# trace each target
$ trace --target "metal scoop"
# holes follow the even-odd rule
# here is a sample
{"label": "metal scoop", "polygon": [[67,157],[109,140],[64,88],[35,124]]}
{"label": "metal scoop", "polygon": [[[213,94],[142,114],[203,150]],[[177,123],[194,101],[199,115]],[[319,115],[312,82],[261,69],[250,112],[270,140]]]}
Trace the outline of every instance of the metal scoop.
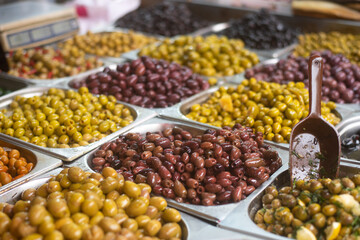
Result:
{"label": "metal scoop", "polygon": [[309,115],[297,124],[296,124],[291,133],[289,155],[290,153],[290,160],[289,164],[291,179],[291,183],[298,180],[306,180],[326,177],[331,178],[337,178],[339,171],[339,165],[341,149],[339,137],[338,133],[332,125],[322,118],[321,113],[321,93],[323,66],[323,60],[319,55],[310,56],[309,63],[309,72],[310,86],[309,90],[310,104],[310,108]]}

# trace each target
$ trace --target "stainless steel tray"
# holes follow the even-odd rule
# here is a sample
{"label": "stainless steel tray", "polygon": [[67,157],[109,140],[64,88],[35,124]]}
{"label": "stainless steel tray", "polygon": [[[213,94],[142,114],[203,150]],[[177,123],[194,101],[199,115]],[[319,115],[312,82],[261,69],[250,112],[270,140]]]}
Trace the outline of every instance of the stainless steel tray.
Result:
{"label": "stainless steel tray", "polygon": [[[261,56],[264,58],[275,58],[289,53],[294,49],[297,44],[296,42],[295,42],[290,45],[283,48],[269,49],[268,50],[256,49],[249,48],[245,46],[248,50],[255,53],[259,56]],[[226,23],[221,23],[210,26],[198,32],[202,35],[212,35],[210,34],[221,35],[222,31],[227,29],[231,27],[231,24],[228,22],[224,22]]]}
{"label": "stainless steel tray", "polygon": [[[80,77],[98,71],[101,67],[99,68],[95,68],[88,71],[83,72],[76,75],[61,78],[47,79],[31,79],[20,77],[15,76],[4,72],[0,72],[0,78],[10,80],[8,81],[13,81],[13,80],[33,85],[46,86],[50,86],[58,84],[68,80],[74,79],[72,78],[76,77]],[[104,65],[106,65],[106,61],[104,61]]]}
{"label": "stainless steel tray", "polygon": [[30,84],[19,81],[18,81],[15,79],[10,80],[5,78],[2,78],[0,75],[0,87],[3,88],[4,88],[13,92],[18,90],[23,89],[29,86],[29,85]]}
{"label": "stainless steel tray", "polygon": [[22,177],[7,184],[1,187],[0,188],[0,195],[5,192],[16,187],[21,184],[28,181],[33,178],[62,165],[62,161],[58,159],[51,157],[45,155],[36,151],[32,151],[5,140],[0,140],[0,147],[7,151],[11,149],[15,149],[19,150],[20,154],[24,157],[30,162],[34,164],[34,168],[27,174]]}
{"label": "stainless steel tray", "polygon": [[[347,109],[352,112],[357,113],[355,112],[359,112],[360,115],[360,104],[352,103],[344,103],[342,104],[336,103],[337,106],[341,106],[341,108]],[[253,67],[259,67],[269,65],[274,65],[278,63],[281,58],[273,58],[262,61]],[[236,81],[235,81],[231,81],[231,83],[240,83]],[[245,76],[244,77],[245,79]]]}
{"label": "stainless steel tray", "polygon": [[[338,31],[346,33],[359,34],[360,32],[360,23],[357,21],[334,19],[312,18],[313,17],[294,16],[290,11],[288,14],[284,14],[274,13],[275,16],[279,18],[282,22],[286,22],[289,27],[294,28],[300,28],[304,32],[323,32]],[[255,9],[243,8],[230,5],[220,4],[219,1],[206,1],[194,0],[190,1],[180,0],[172,0],[172,1],[185,3],[190,9],[192,13],[204,19],[215,22],[226,22],[232,19],[237,19],[242,17],[249,13],[257,12],[258,10]]]}
{"label": "stainless steel tray", "polygon": [[[96,56],[101,60],[110,64],[113,63],[119,64],[124,62],[127,59],[122,56],[122,55],[127,53],[124,53],[117,57],[103,56],[99,56],[92,54],[87,54],[90,56]],[[132,29],[120,28],[109,26],[109,27],[102,29],[97,30],[99,31],[94,31],[94,34],[103,33],[120,32],[124,33],[128,33]],[[151,37],[155,37],[159,40],[161,40],[165,38],[163,36],[155,35],[147,33],[136,31],[132,31],[138,34],[140,34]]]}
{"label": "stainless steel tray", "polygon": [[[167,199],[169,205],[187,213],[208,221],[215,223],[219,222],[232,212],[239,203],[232,203],[223,205],[213,206],[205,206],[195,205],[191,204],[179,203],[171,199]],[[177,121],[159,117],[155,117],[123,133],[124,134],[131,132],[137,133],[144,134],[149,131],[154,132],[161,131],[168,127],[173,126],[177,126],[189,131],[194,134],[198,134],[202,133],[207,129],[215,127],[203,126],[203,125],[186,121],[177,120]],[[95,149],[78,160],[72,164],[83,167],[87,170],[91,170],[91,160],[93,159],[93,155],[97,149]],[[278,151],[280,157],[283,159],[283,165],[288,165],[288,162],[284,161],[286,159],[288,159],[288,150],[277,147],[273,145],[272,146],[274,150]]]}
{"label": "stainless steel tray", "polygon": [[[290,178],[288,170],[288,166],[283,165],[279,172],[279,170],[265,183],[255,192],[248,198],[241,202],[237,207],[224,221],[220,222],[219,227],[230,230],[237,231],[241,233],[248,234],[257,237],[261,239],[275,239],[273,240],[282,239],[290,239],[266,231],[258,227],[252,220],[255,214],[262,206],[261,200],[265,190],[268,186],[273,185],[277,187],[290,186]],[[350,164],[341,162],[340,165],[340,176],[351,176],[355,174],[360,172],[360,166]]]}
{"label": "stainless steel tray", "polygon": [[[360,115],[358,115],[348,119],[340,124],[336,126],[336,128],[339,133],[341,142],[343,139],[350,137],[360,131]],[[359,162],[360,162],[360,149],[357,148],[356,150],[352,151],[346,150],[346,149],[342,151],[343,155],[348,159],[353,159]]]}
{"label": "stainless steel tray", "polygon": [[[12,189],[4,193],[0,192],[0,196],[1,202],[4,202],[8,203],[13,204],[21,198],[21,196],[22,192],[28,189],[32,188],[36,189],[38,188],[42,185],[48,182],[48,181],[51,177],[52,176],[47,174],[43,176],[25,183],[21,185],[14,189]],[[190,226],[186,219],[188,219],[191,221],[200,221],[198,220],[194,219],[189,216],[184,217],[179,223],[182,228],[182,235],[183,233],[182,239],[184,240],[191,239],[190,236]],[[52,171],[53,175],[55,175],[59,173],[62,169],[63,168],[59,168],[55,170],[57,171]]]}
{"label": "stainless steel tray", "polygon": [[[213,77],[216,78],[218,81],[217,85],[218,84],[220,84],[228,82],[233,82],[237,83],[241,82],[244,78],[244,74],[246,70],[242,73],[233,75],[234,76],[212,76],[212,77],[206,76],[199,74],[197,74],[206,79],[213,78]],[[122,57],[129,60],[135,60],[139,58],[138,54],[140,50],[138,49],[136,50],[130,51],[121,55],[121,57]],[[260,56],[258,56],[259,60],[259,64],[260,63],[266,60],[267,58]]]}
{"label": "stainless steel tray", "polygon": [[[94,73],[90,73],[90,74],[79,77],[77,77],[68,81],[66,81],[57,85],[60,87],[71,88],[75,89],[72,85],[73,83],[80,82],[86,79],[89,75],[90,75]],[[151,110],[160,113],[158,112],[166,111],[169,107],[165,108],[152,108]],[[106,66],[113,70],[116,70],[117,64],[114,64]],[[98,72],[102,72],[105,67],[101,67]],[[131,60],[126,60],[121,63],[129,62]],[[223,82],[218,82],[217,85],[223,84]],[[200,75],[201,77],[206,79],[206,77]],[[149,109],[151,108],[147,108],[145,109]]]}
{"label": "stainless steel tray", "polygon": [[[215,92],[219,89],[219,86],[215,86],[203,92],[193,96],[179,103],[164,111],[160,112],[161,116],[171,117],[176,119],[180,119],[185,121],[189,121],[193,123],[201,124],[201,125],[209,127],[210,125],[202,123],[199,123],[186,117],[185,115],[188,111],[192,105],[199,103],[199,104],[203,103]],[[337,105],[336,111],[338,116],[341,117],[342,121],[346,120],[354,114],[355,114],[354,110],[345,106],[341,105]],[[283,147],[288,147],[288,144],[280,143],[274,143],[278,146]],[[238,85],[230,84],[231,83],[223,85],[223,87],[235,87]]]}
{"label": "stainless steel tray", "polygon": [[187,239],[192,240],[192,239],[223,240],[235,240],[233,239],[242,240],[253,240],[258,239],[245,234],[225,229],[220,228],[215,226],[183,212],[181,212],[182,218],[187,225],[188,229],[188,235]]}
{"label": "stainless steel tray", "polygon": [[[106,142],[112,139],[121,133],[126,131],[156,115],[156,113],[152,111],[131,105],[131,104],[120,102],[125,106],[130,109],[131,113],[134,117],[134,122],[123,128],[105,137],[100,140],[85,146],[74,148],[60,149],[62,148],[49,148],[43,147],[30,143],[21,140],[17,138],[6,135],[7,134],[0,133],[0,139],[8,140],[20,145],[27,147],[31,149],[35,149],[39,151],[47,154],[61,159],[65,161],[71,161],[79,157]],[[36,87],[23,89],[4,96],[0,98],[0,109],[7,108],[10,104],[15,96],[20,95],[25,97],[29,97],[37,95],[41,95],[51,87]],[[62,88],[66,91],[68,89]]]}

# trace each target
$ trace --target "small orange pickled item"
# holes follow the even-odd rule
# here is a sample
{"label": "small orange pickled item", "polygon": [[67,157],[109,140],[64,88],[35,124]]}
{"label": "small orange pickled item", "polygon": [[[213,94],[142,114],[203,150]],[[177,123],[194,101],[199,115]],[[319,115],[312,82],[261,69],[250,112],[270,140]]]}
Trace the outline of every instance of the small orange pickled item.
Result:
{"label": "small orange pickled item", "polygon": [[11,158],[9,161],[8,166],[10,167],[14,167],[15,166],[15,162],[18,160],[14,158]]}
{"label": "small orange pickled item", "polygon": [[12,180],[12,178],[10,174],[4,172],[0,172],[0,181],[2,185],[4,185],[10,183]]}
{"label": "small orange pickled item", "polygon": [[9,157],[12,158],[14,158],[19,159],[20,155],[20,152],[18,150],[14,149],[12,149],[9,153]]}
{"label": "small orange pickled item", "polygon": [[0,172],[7,172],[8,171],[8,167],[6,166],[0,166]]}
{"label": "small orange pickled item", "polygon": [[27,164],[27,162],[25,161],[20,160],[16,160],[14,164],[15,168],[17,168],[17,169],[23,166],[26,166]]}
{"label": "small orange pickled item", "polygon": [[34,165],[33,163],[28,163],[26,166],[26,167],[29,173],[32,169],[33,169]]}
{"label": "small orange pickled item", "polygon": [[17,175],[27,174],[28,172],[27,168],[24,166],[19,166],[21,167],[17,168]]}
{"label": "small orange pickled item", "polygon": [[8,157],[4,155],[3,155],[1,156],[0,157],[0,161],[4,163],[4,165],[8,165],[9,161]]}
{"label": "small orange pickled item", "polygon": [[11,176],[15,177],[17,175],[16,170],[17,169],[13,166],[14,167],[9,167],[8,171],[7,171]]}
{"label": "small orange pickled item", "polygon": [[4,150],[1,146],[0,148],[0,156],[4,154],[5,151]]}

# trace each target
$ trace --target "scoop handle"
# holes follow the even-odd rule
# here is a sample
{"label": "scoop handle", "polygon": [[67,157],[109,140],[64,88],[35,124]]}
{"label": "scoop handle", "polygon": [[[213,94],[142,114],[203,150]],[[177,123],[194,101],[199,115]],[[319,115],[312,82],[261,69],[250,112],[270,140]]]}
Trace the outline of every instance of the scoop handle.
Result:
{"label": "scoop handle", "polygon": [[314,55],[310,57],[309,62],[309,84],[310,84],[309,88],[310,106],[309,115],[313,114],[314,115],[321,116],[321,90],[322,86],[323,70],[323,60],[321,56],[317,55]]}

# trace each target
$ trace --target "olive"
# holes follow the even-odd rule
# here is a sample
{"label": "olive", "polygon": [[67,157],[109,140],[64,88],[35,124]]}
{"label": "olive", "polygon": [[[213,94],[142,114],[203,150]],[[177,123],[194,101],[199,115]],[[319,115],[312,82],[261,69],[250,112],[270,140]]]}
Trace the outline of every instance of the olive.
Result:
{"label": "olive", "polygon": [[326,222],[326,218],[324,214],[320,213],[316,213],[313,217],[312,219],[315,221],[313,222],[316,227],[318,228],[322,228],[324,227]]}
{"label": "olive", "polygon": [[126,209],[126,213],[131,217],[136,217],[145,214],[147,210],[148,204],[148,203],[144,201],[145,200],[138,198],[140,199],[137,199],[133,200],[130,204]]}
{"label": "olive", "polygon": [[141,191],[140,187],[136,184],[132,182],[128,181],[125,181],[124,187],[123,188],[123,192],[130,197],[136,198],[140,196],[141,192]]}
{"label": "olive", "polygon": [[176,209],[172,208],[168,208],[167,210],[166,208],[162,215],[162,219],[166,222],[179,222],[181,220],[181,216],[179,212]]}
{"label": "olive", "polygon": [[157,197],[155,196],[150,198],[150,202],[149,205],[156,207],[159,211],[163,211],[167,206],[167,203],[165,199],[161,197]]}
{"label": "olive", "polygon": [[139,227],[142,228],[152,219],[149,216],[145,215],[141,215],[135,218],[135,220],[136,220]]}
{"label": "olive", "polygon": [[95,225],[90,228],[86,229],[83,233],[82,239],[83,238],[85,240],[100,240],[104,239],[104,233],[103,231],[99,226]]}
{"label": "olive", "polygon": [[304,222],[305,221],[308,219],[308,215],[305,208],[301,206],[295,206],[292,210],[292,212],[295,218],[296,218]]}
{"label": "olive", "polygon": [[44,219],[47,213],[47,212],[44,206],[40,205],[33,205],[30,209],[28,215],[29,215],[29,219],[30,223],[34,226],[39,225]]}
{"label": "olive", "polygon": [[[85,61],[83,58],[85,52],[73,51],[69,51],[69,49],[59,49],[57,50],[53,47],[48,46],[34,49],[30,49],[26,50],[18,49],[16,54],[8,57],[8,60],[11,67],[9,73],[9,74],[33,79],[40,79],[45,81],[49,79],[60,78],[70,76],[96,67],[100,67],[103,63],[94,57],[87,58]],[[55,107],[58,105],[54,102],[51,106]],[[35,104],[35,102],[29,102],[31,105]]]}
{"label": "olive", "polygon": [[78,167],[73,167],[69,169],[68,176],[69,180],[73,183],[79,183],[83,181],[84,179],[84,173],[82,169]]}
{"label": "olive", "polygon": [[158,236],[162,239],[170,239],[175,237],[176,238],[180,238],[181,236],[181,227],[176,223],[166,223],[166,224],[162,226],[159,232]]}
{"label": "olive", "polygon": [[108,177],[100,183],[101,187],[101,190],[106,194],[114,190],[118,187],[118,182],[115,178],[109,177]]}
{"label": "olive", "polygon": [[160,231],[161,227],[161,223],[157,220],[153,220],[155,219],[151,220],[146,224],[144,230],[145,228],[145,233],[151,236],[155,236]]}
{"label": "olive", "polygon": [[[206,123],[218,127],[227,126],[232,127],[238,123],[247,127],[251,127],[255,131],[263,132],[263,138],[272,141],[285,143],[289,141],[292,127],[307,115],[303,114],[309,107],[309,97],[308,92],[303,85],[269,83],[251,78],[244,80],[234,91],[232,87],[226,88],[222,86],[209,97],[208,100],[200,104],[194,104],[186,114],[187,118],[203,123]],[[336,125],[340,120],[324,102],[321,108],[325,110],[323,115],[331,124]],[[255,88],[266,89],[257,93],[253,89]],[[298,96],[301,96],[302,101],[298,101]]]}
{"label": "olive", "polygon": [[102,210],[102,211],[105,217],[106,216],[111,217],[115,216],[118,212],[117,205],[114,200],[110,199],[106,199],[104,200],[104,204]]}
{"label": "olive", "polygon": [[308,208],[309,215],[312,216],[320,212],[321,212],[321,206],[317,203],[313,203],[309,205]]}
{"label": "olive", "polygon": [[116,202],[116,204],[119,209],[123,209],[127,208],[130,204],[130,202],[131,202],[129,197],[127,197],[129,196],[124,194],[122,195],[121,195],[117,198],[115,202]]}
{"label": "olive", "polygon": [[60,230],[66,239],[81,239],[82,235],[82,231],[80,227],[77,224],[73,223],[68,223],[63,225]]}
{"label": "olive", "polygon": [[81,210],[87,215],[91,217],[92,216],[93,216],[97,213],[99,209],[98,205],[95,200],[93,200],[85,199],[81,206]]}
{"label": "olive", "polygon": [[61,199],[55,198],[57,199],[52,199],[48,200],[47,204],[47,208],[50,213],[55,217],[57,218],[61,218],[68,217],[70,214],[70,212],[66,203],[63,199]]}
{"label": "olive", "polygon": [[[194,72],[207,76],[229,76],[243,72],[246,68],[250,68],[259,61],[257,56],[255,54],[243,49],[244,44],[241,40],[235,39],[229,39],[226,37],[219,37],[215,35],[211,35],[206,37],[192,37],[180,36],[177,40],[171,41],[165,40],[157,44],[152,44],[141,49],[139,53],[140,56],[149,56],[154,58],[163,59],[170,61],[176,61],[182,65],[191,67]],[[168,54],[167,51],[175,48],[178,54]],[[188,51],[187,49],[192,49],[192,51]],[[212,49],[208,47],[212,45]]]}
{"label": "olive", "polygon": [[41,223],[40,224],[38,227],[38,232],[44,236],[49,234],[53,232],[54,230],[55,232],[55,225],[53,221],[51,219],[50,221],[51,217],[49,220],[45,220]]}
{"label": "olive", "polygon": [[99,225],[105,233],[108,232],[119,232],[121,228],[120,227],[115,220],[109,217],[104,217],[99,223]]}

